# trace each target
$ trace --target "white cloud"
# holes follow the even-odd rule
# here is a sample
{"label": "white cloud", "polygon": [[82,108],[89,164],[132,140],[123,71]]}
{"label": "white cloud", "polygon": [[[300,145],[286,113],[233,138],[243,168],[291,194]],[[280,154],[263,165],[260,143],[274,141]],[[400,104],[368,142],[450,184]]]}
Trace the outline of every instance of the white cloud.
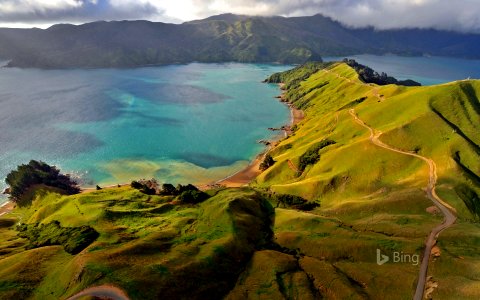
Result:
{"label": "white cloud", "polygon": [[321,13],[350,26],[356,27],[371,26],[382,29],[413,27],[447,29],[471,31],[480,31],[480,0],[323,0],[243,0],[239,1],[219,0],[0,0],[0,23],[38,24],[43,23],[70,22],[77,23],[103,19],[107,20],[120,19],[147,19],[155,21],[178,22],[201,18],[222,13],[232,13],[254,15],[274,15],[293,16],[310,15]]}

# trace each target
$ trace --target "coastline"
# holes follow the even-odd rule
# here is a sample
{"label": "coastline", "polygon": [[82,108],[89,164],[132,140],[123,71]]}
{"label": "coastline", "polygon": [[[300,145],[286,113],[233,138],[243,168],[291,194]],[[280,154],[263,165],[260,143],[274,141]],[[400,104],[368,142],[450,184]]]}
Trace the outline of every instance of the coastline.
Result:
{"label": "coastline", "polygon": [[[264,151],[259,154],[244,168],[224,178],[209,184],[201,185],[198,187],[203,190],[218,187],[240,187],[248,185],[253,180],[262,173],[260,166],[268,152],[274,148],[278,143],[280,138],[268,140],[269,144]],[[283,85],[279,84],[282,94],[277,98],[289,108],[290,112],[290,125],[282,127],[285,137],[286,137],[292,134],[291,128],[303,120],[305,116],[303,111],[295,108],[291,103],[285,101],[284,94]],[[9,200],[0,206],[0,217],[9,213],[15,208],[15,203]],[[102,187],[102,189],[107,189],[128,186],[130,183],[124,183],[122,184],[114,184]],[[93,192],[97,190],[95,187],[88,187],[86,188],[81,188],[80,193],[86,193]]]}
{"label": "coastline", "polygon": [[0,217],[9,213],[15,208],[15,203],[11,202],[13,201],[8,200],[8,201],[1,205],[0,208]]}
{"label": "coastline", "polygon": [[[268,152],[274,148],[278,143],[280,139],[280,135],[279,137],[266,141],[270,144],[259,154],[244,168],[226,177],[207,184],[198,185],[198,188],[202,190],[206,190],[217,187],[227,187],[229,188],[246,186],[253,180],[262,173],[260,166]],[[285,137],[286,137],[292,134],[291,128],[302,121],[305,116],[303,111],[295,108],[292,104],[286,101],[284,97],[285,92],[283,88],[284,84],[278,84],[282,92],[280,96],[276,97],[279,101],[287,106],[290,112],[290,124],[282,127]],[[124,183],[122,184],[114,184],[106,186],[102,186],[102,189],[106,189],[126,186],[131,183]],[[91,187],[87,188],[82,188],[80,193],[86,193],[96,191],[96,187]]]}
{"label": "coastline", "polygon": [[[248,185],[255,178],[263,172],[259,169],[260,165],[269,151],[276,146],[279,140],[269,140],[270,144],[263,152],[256,156],[254,160],[245,168],[223,179],[217,181],[212,184],[205,185],[201,188],[209,188],[217,186],[232,187],[239,187]],[[281,95],[276,98],[283,103],[289,108],[291,117],[289,125],[284,127],[284,133],[286,137],[292,134],[291,128],[296,125],[303,120],[305,116],[303,111],[295,108],[291,103],[285,101],[284,94],[285,92],[283,88],[284,84],[280,82],[279,86],[282,91]]]}

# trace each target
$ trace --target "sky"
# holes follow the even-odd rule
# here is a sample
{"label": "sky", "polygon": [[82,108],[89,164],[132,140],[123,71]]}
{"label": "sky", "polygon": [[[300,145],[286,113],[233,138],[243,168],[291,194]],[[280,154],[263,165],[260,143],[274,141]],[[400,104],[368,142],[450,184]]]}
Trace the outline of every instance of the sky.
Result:
{"label": "sky", "polygon": [[300,16],[313,15],[319,13],[337,20],[350,27],[359,27],[372,26],[378,29],[405,28],[431,28],[480,33],[480,0],[275,0],[242,0],[238,1],[216,0],[0,0],[0,27],[38,27],[45,28],[57,23],[67,23],[78,24],[101,20],[146,20],[175,23],[204,18],[213,15],[224,13],[228,13],[269,16],[273,15],[290,16]]}

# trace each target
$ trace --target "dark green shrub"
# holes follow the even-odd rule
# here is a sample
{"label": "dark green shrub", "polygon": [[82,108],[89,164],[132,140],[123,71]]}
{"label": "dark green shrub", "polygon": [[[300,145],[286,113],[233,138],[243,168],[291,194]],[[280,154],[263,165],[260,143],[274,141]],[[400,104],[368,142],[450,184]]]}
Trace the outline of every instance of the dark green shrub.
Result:
{"label": "dark green shrub", "polygon": [[384,85],[393,84],[407,86],[421,86],[421,84],[415,81],[408,79],[409,80],[398,81],[396,78],[389,76],[384,72],[380,73],[376,72],[372,69],[364,65],[360,64],[354,60],[346,58],[342,61],[354,69],[358,74],[361,79],[366,83],[372,83],[380,85]]}
{"label": "dark green shrub", "polygon": [[53,245],[60,245],[64,247],[65,251],[71,254],[76,254],[80,252],[98,238],[99,234],[96,230],[89,226],[73,227],[62,227],[58,221],[54,221],[47,224],[23,224],[16,227],[19,232],[18,235],[29,240],[28,248],[35,248]]}
{"label": "dark green shrub", "polygon": [[30,204],[28,200],[21,198],[27,190],[33,186],[38,185],[44,185],[62,190],[67,194],[75,194],[80,192],[80,189],[75,181],[71,179],[69,175],[60,174],[60,170],[43,162],[32,160],[27,164],[23,164],[17,167],[17,170],[11,171],[7,176],[5,181],[10,187],[10,195],[13,201],[17,202],[18,206],[24,206]]}
{"label": "dark green shrub", "polygon": [[177,191],[174,185],[167,183],[166,183],[162,185],[162,188],[160,194],[163,195],[178,195]]}
{"label": "dark green shrub", "polygon": [[140,182],[136,181],[132,181],[130,185],[131,185],[132,188],[137,189],[141,189],[143,186]]}
{"label": "dark green shrub", "polygon": [[478,194],[466,184],[460,184],[455,187],[455,191],[457,194],[463,201],[466,206],[470,212],[474,217],[476,220],[480,220],[480,198]]}
{"label": "dark green shrub", "polygon": [[131,183],[131,187],[136,189],[145,194],[150,195],[155,195],[157,192],[158,183],[153,179],[149,180],[133,181]]}
{"label": "dark green shrub", "polygon": [[277,206],[278,208],[281,203],[284,207],[286,206],[290,206],[301,205],[307,202],[307,200],[299,196],[287,194],[275,194],[272,200],[273,200],[277,202]]}
{"label": "dark green shrub", "polygon": [[264,171],[275,164],[276,161],[274,160],[270,154],[267,154],[264,159],[262,163],[260,164],[259,169],[262,171]]}
{"label": "dark green shrub", "polygon": [[197,204],[202,202],[211,197],[206,193],[202,191],[196,190],[187,190],[185,191],[184,191],[180,194],[179,199],[182,203],[189,204]]}
{"label": "dark green shrub", "polygon": [[310,201],[305,203],[293,206],[293,208],[304,211],[310,211],[318,207],[320,207],[320,203],[317,201]]}
{"label": "dark green shrub", "polygon": [[300,156],[298,169],[303,172],[308,165],[313,165],[319,161],[320,157],[319,151],[325,147],[336,143],[336,142],[332,140],[326,139],[314,145],[307,149],[307,151],[301,156]]}
{"label": "dark green shrub", "polygon": [[177,190],[177,194],[181,194],[186,191],[198,191],[198,188],[191,184],[184,185],[178,184],[176,190]]}

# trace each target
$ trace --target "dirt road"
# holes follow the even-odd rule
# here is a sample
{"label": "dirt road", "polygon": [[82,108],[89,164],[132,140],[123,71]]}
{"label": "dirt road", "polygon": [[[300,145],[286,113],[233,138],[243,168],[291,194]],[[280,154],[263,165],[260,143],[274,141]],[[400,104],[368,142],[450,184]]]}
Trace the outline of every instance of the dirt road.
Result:
{"label": "dirt road", "polygon": [[413,300],[422,300],[423,298],[427,276],[428,266],[431,252],[433,247],[436,243],[439,233],[454,224],[456,220],[455,209],[453,208],[439,197],[438,196],[435,191],[437,178],[436,165],[432,159],[413,153],[400,150],[389,146],[380,141],[379,138],[383,132],[377,131],[365,124],[355,113],[353,108],[349,112],[357,123],[368,129],[370,132],[370,141],[375,145],[394,152],[415,157],[422,160],[428,164],[429,168],[429,180],[426,191],[428,197],[440,210],[444,216],[444,221],[440,224],[432,229],[425,243],[425,250],[420,268],[416,290]]}

